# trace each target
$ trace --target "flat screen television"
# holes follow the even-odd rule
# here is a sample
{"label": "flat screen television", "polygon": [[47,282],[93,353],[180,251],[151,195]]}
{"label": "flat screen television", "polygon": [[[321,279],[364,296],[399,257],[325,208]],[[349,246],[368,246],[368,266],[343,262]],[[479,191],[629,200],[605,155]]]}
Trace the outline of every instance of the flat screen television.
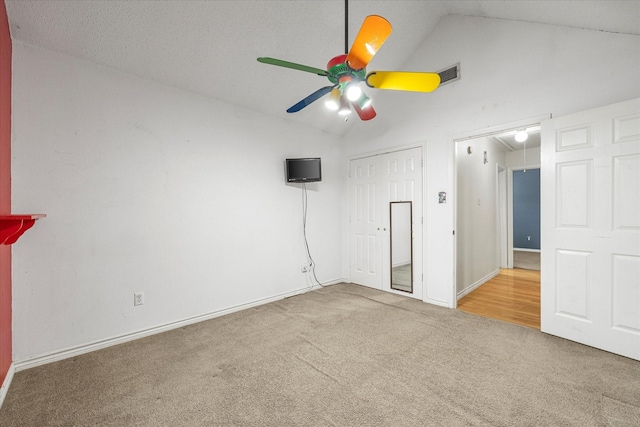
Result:
{"label": "flat screen television", "polygon": [[321,158],[293,158],[291,159],[286,159],[286,178],[287,182],[314,182],[321,181]]}

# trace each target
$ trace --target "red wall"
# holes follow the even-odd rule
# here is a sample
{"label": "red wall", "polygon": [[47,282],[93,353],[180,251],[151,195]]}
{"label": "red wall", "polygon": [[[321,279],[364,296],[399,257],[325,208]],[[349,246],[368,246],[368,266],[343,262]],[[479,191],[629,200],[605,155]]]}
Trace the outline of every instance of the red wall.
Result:
{"label": "red wall", "polygon": [[[11,214],[11,85],[12,47],[6,10],[5,1],[0,0],[0,214]],[[12,362],[12,329],[11,322],[12,318],[11,307],[11,245],[0,245],[0,385],[4,382],[8,370]]]}

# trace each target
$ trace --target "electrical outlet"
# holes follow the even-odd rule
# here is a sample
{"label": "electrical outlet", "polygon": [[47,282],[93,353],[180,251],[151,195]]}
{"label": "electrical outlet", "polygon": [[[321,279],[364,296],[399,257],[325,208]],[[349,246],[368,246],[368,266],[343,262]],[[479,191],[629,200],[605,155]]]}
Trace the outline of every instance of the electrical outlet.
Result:
{"label": "electrical outlet", "polygon": [[144,293],[142,292],[138,293],[134,293],[134,306],[144,305]]}

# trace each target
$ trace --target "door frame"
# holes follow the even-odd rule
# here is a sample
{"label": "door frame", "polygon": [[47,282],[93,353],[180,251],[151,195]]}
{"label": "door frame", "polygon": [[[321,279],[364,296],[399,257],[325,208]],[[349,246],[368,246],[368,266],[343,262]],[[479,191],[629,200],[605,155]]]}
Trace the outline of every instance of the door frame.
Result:
{"label": "door frame", "polygon": [[[458,215],[458,203],[457,184],[458,166],[457,143],[479,138],[492,136],[506,132],[529,127],[539,126],[543,121],[551,118],[551,114],[547,114],[540,116],[521,120],[503,124],[455,134],[450,137],[450,147],[453,157],[453,185],[452,190],[454,238],[453,247],[453,257],[452,274],[453,278],[450,291],[452,304],[451,308],[457,308],[457,268],[458,258],[457,254],[458,238],[456,231]],[[511,255],[510,260],[512,266],[513,251],[512,232],[513,234],[512,225],[509,228],[509,234],[508,241],[510,243],[508,251]],[[512,173],[509,173],[507,187],[512,186]],[[509,220],[512,224],[512,210]],[[508,189],[507,194],[511,193]]]}
{"label": "door frame", "polygon": [[513,171],[522,171],[528,169],[541,169],[540,163],[536,164],[528,164],[524,166],[512,167],[508,167],[508,189],[507,193],[508,199],[509,235],[508,246],[509,268],[513,268],[514,250],[513,237],[514,233],[513,228],[513,213],[514,209],[513,196]]}
{"label": "door frame", "polygon": [[508,250],[511,233],[509,231],[509,224],[511,224],[508,207],[508,197],[509,193],[508,176],[509,172],[507,168],[496,164],[496,185],[498,221],[499,243],[499,247],[498,262],[499,268],[511,268],[509,262],[511,258]]}

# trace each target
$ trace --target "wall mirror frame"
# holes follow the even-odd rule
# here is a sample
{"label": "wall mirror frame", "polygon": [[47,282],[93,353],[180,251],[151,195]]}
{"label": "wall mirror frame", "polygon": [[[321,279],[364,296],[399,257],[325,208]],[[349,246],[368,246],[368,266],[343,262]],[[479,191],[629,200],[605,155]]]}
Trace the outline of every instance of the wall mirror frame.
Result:
{"label": "wall mirror frame", "polygon": [[413,293],[413,248],[412,201],[397,201],[389,203],[390,227],[390,285],[391,289],[404,292]]}

